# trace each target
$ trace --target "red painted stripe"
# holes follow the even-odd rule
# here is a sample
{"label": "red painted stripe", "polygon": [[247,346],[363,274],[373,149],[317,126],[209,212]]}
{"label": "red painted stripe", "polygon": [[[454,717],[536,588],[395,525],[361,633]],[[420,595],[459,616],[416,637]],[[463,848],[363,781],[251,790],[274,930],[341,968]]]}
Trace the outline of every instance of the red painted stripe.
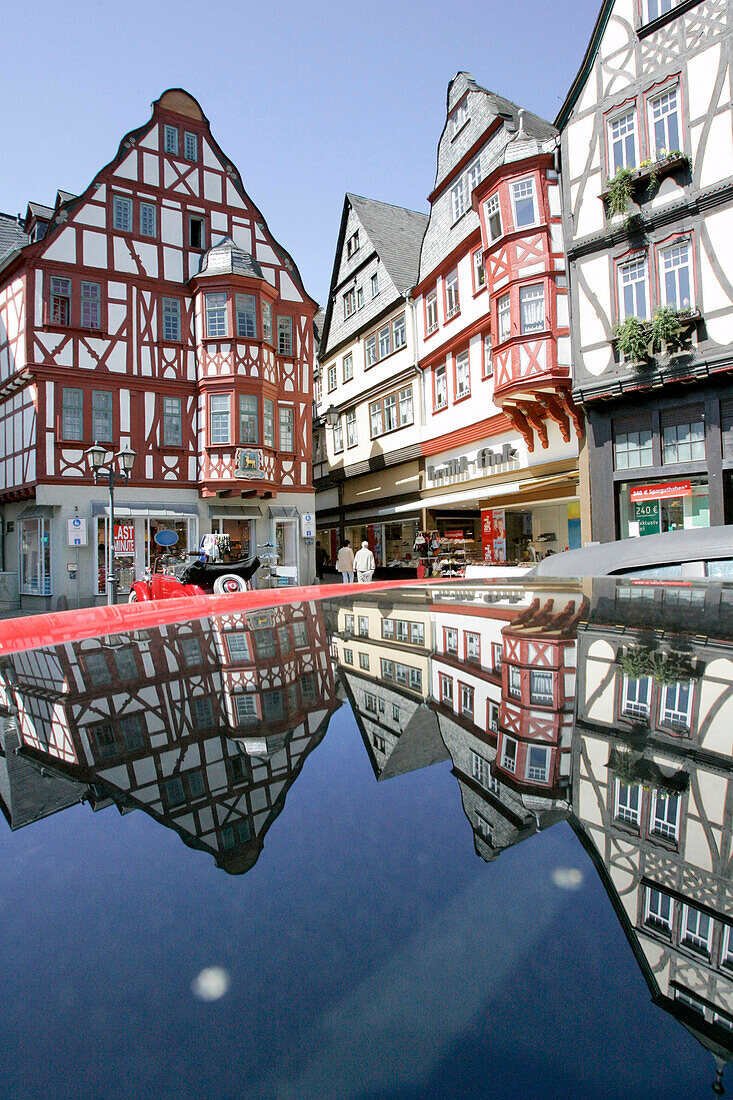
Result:
{"label": "red painted stripe", "polygon": [[462,429],[442,435],[421,444],[421,451],[424,456],[430,456],[448,449],[452,449],[512,430],[512,423],[509,417],[504,413],[486,419]]}

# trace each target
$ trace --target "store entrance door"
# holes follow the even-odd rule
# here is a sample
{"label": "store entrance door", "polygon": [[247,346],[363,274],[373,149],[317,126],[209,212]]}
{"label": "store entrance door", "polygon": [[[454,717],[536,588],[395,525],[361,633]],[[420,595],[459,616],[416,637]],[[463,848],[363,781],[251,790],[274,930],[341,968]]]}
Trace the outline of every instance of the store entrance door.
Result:
{"label": "store entrance door", "polygon": [[506,529],[507,560],[513,562],[523,562],[530,559],[530,553],[529,549],[532,539],[532,516],[530,511],[507,511],[505,519]]}

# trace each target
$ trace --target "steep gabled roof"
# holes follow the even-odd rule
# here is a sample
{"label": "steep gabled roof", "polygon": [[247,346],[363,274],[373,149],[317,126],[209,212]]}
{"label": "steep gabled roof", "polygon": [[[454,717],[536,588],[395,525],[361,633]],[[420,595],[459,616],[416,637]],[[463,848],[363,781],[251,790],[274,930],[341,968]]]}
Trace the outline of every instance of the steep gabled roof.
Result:
{"label": "steep gabled roof", "polygon": [[0,805],[12,830],[20,828],[82,801],[88,789],[86,784],[75,782],[57,773],[53,767],[43,767],[17,751],[20,745],[18,734],[14,730],[3,735],[3,753],[0,757]]}
{"label": "steep gabled roof", "polygon": [[567,123],[573,108],[584,86],[596,57],[604,32],[614,6],[614,0],[603,0],[599,14],[592,32],[591,37],[580,67],[566,98],[555,120],[555,126],[561,131]]}
{"label": "steep gabled roof", "polygon": [[380,782],[396,776],[418,770],[449,759],[449,753],[441,737],[436,712],[425,703],[420,703],[406,727],[402,732],[379,777]]}
{"label": "steep gabled roof", "polygon": [[0,213],[0,259],[6,254],[17,248],[21,248],[28,243],[29,237],[24,231],[16,216]]}

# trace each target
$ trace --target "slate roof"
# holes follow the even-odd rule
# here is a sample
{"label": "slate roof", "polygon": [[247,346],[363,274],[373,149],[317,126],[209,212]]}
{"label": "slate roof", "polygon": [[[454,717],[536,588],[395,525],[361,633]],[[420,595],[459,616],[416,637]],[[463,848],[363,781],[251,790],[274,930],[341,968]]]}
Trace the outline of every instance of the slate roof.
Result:
{"label": "slate roof", "polygon": [[429,219],[426,214],[348,193],[347,198],[358,217],[388,273],[400,294],[405,295],[417,282],[421,244]]}
{"label": "slate roof", "polygon": [[449,753],[441,737],[437,716],[434,710],[424,703],[420,703],[408,724],[400,736],[383,769],[378,778],[380,782],[399,775],[418,770],[449,759]]}
{"label": "slate roof", "polygon": [[32,215],[45,220],[50,220],[54,213],[54,209],[45,205],[33,202],[28,202],[28,212]]}
{"label": "slate roof", "polygon": [[198,276],[211,276],[225,274],[238,274],[263,280],[264,276],[259,262],[243,249],[236,245],[231,237],[224,237],[204,253],[201,260]]}
{"label": "slate roof", "polygon": [[15,830],[82,801],[87,789],[86,785],[68,779],[16,752],[20,742],[17,731],[11,730],[3,735],[4,756],[0,756],[0,806],[8,821],[11,830]]}
{"label": "slate roof", "polygon": [[0,260],[7,253],[15,248],[24,246],[29,242],[29,238],[20,225],[16,216],[0,213]]}
{"label": "slate roof", "polygon": [[316,348],[316,354],[319,354],[321,338],[323,334],[325,321],[325,311],[320,307],[314,318],[313,324],[315,336]]}

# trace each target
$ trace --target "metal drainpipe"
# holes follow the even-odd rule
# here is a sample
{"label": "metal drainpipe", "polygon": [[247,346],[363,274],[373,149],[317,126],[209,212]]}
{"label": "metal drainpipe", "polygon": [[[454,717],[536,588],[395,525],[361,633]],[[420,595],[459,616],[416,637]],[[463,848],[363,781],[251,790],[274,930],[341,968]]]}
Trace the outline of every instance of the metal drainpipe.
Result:
{"label": "metal drainpipe", "polygon": [[404,296],[406,305],[410,311],[413,345],[413,365],[417,372],[419,380],[420,406],[420,420],[422,429],[427,426],[426,415],[425,390],[423,374],[419,367],[419,363],[417,351],[418,345],[416,308],[414,299],[412,297],[412,287]]}

